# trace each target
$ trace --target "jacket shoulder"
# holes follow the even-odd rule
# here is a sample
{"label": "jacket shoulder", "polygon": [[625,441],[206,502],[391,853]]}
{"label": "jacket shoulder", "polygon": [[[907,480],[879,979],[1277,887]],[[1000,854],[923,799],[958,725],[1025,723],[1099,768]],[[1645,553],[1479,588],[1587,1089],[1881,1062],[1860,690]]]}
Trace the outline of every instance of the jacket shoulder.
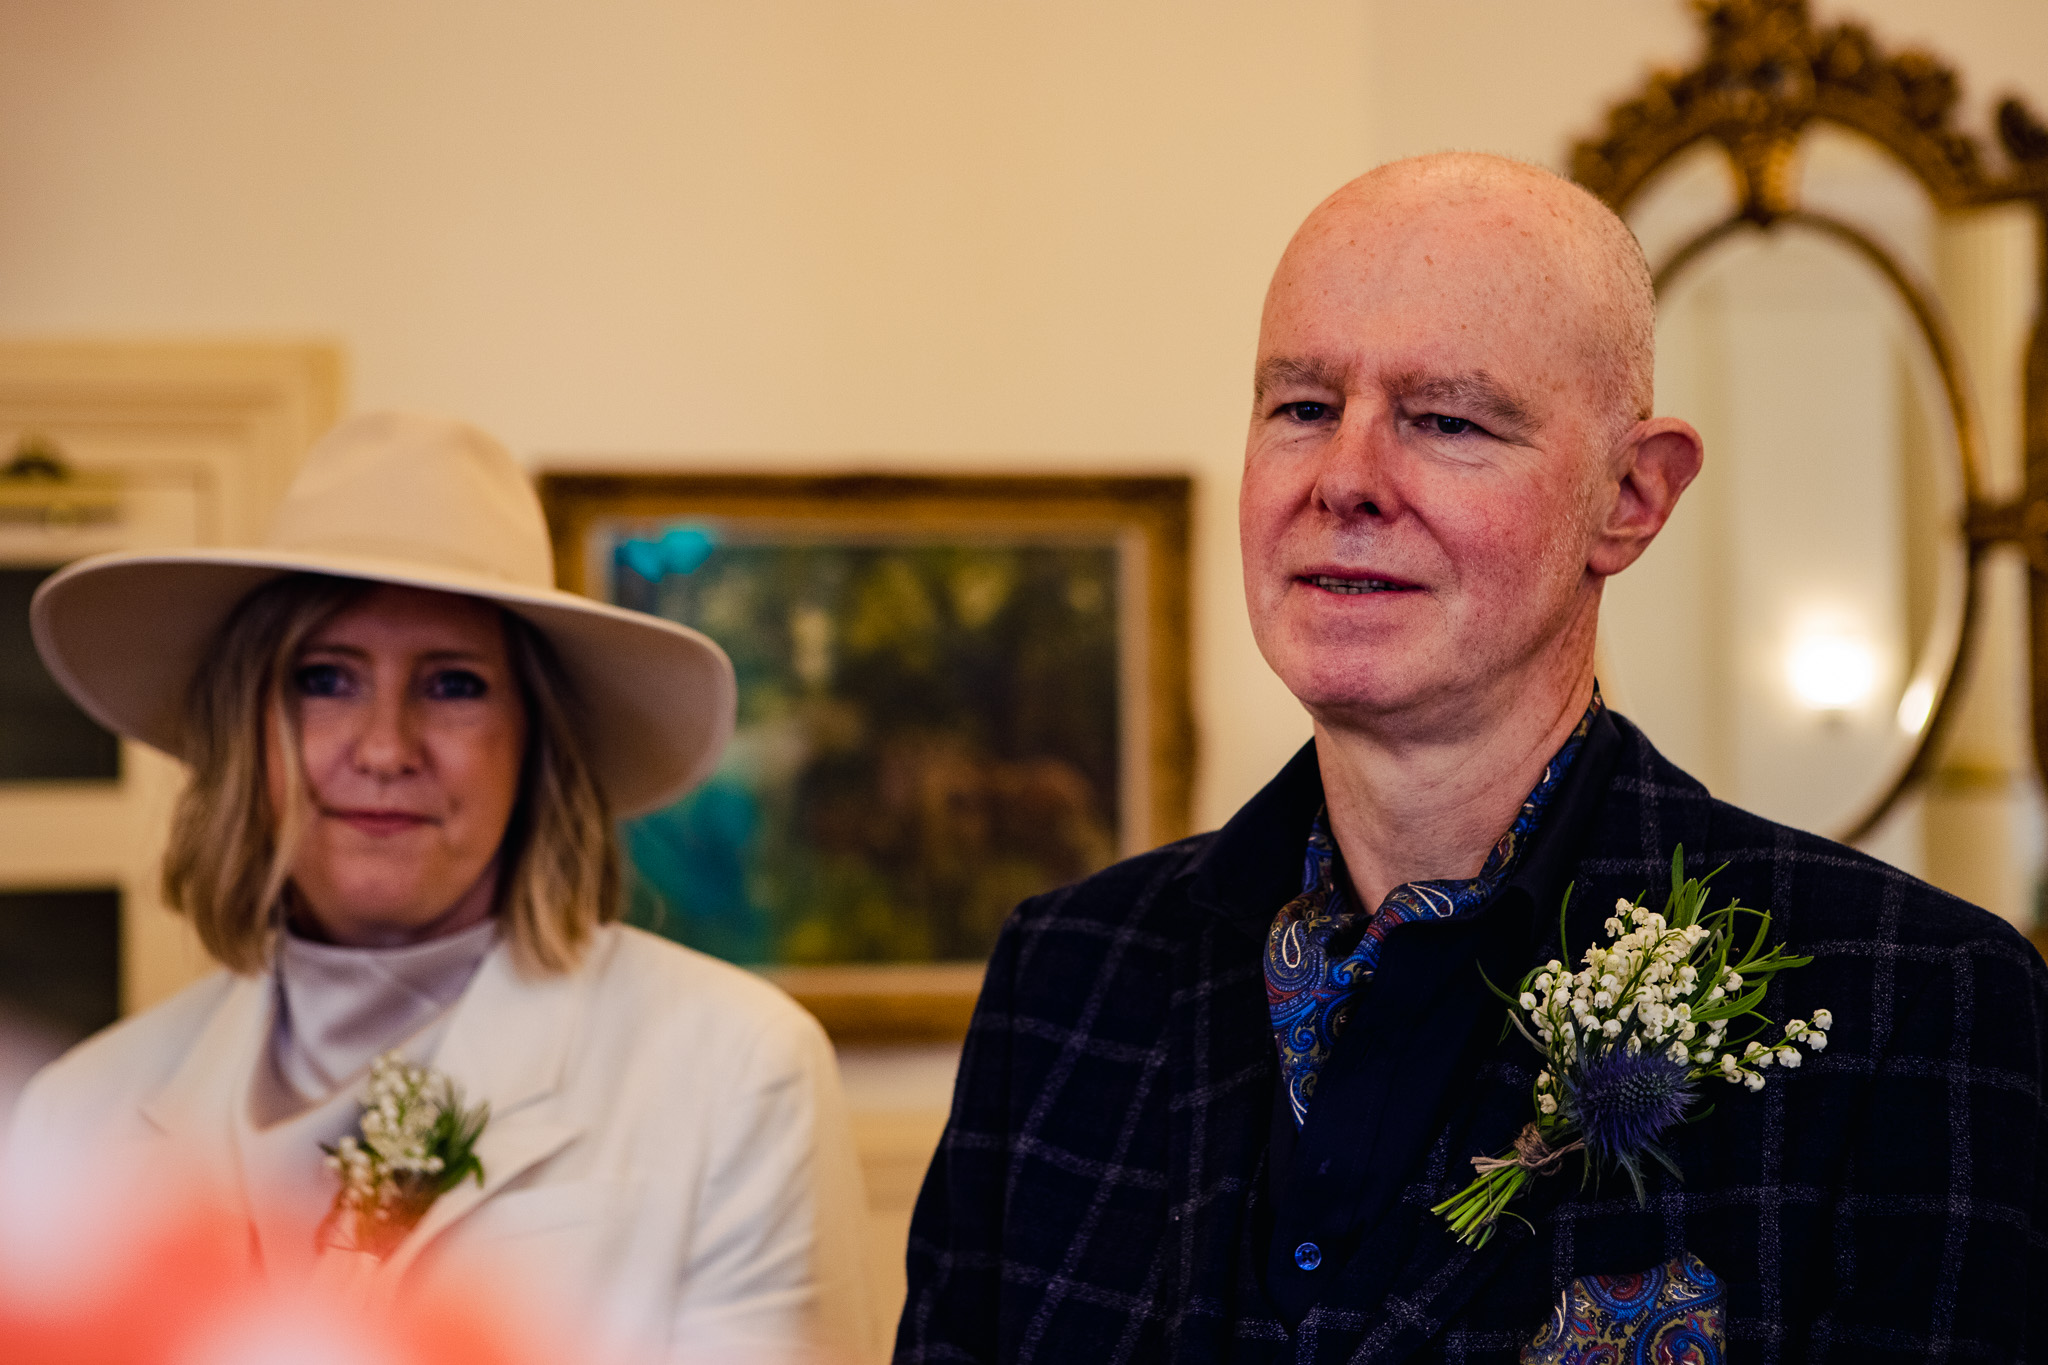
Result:
{"label": "jacket shoulder", "polygon": [[[694,1054],[752,1057],[762,1062],[773,1056],[789,1064],[831,1048],[819,1023],[786,992],[758,974],[632,926],[618,925],[605,929],[589,964],[596,977],[590,985],[602,1019],[615,1021],[623,1036],[593,1039],[600,1046],[679,1046]],[[610,1035],[613,1030],[600,1024],[599,1035]]]}
{"label": "jacket shoulder", "polygon": [[1195,867],[1217,836],[1214,831],[1193,836],[1125,859],[1073,883],[1025,900],[1013,913],[1005,931],[1030,931],[1072,919],[1104,924],[1127,923],[1150,912],[1164,898],[1170,898],[1175,884]]}
{"label": "jacket shoulder", "polygon": [[1871,854],[1820,835],[1780,824],[1718,800],[1711,802],[1712,849],[1772,868],[1774,880],[1790,885],[1795,910],[1818,926],[1874,932],[1896,922],[1900,940],[1935,947],[1954,947],[1985,940],[2028,946],[2012,923]]}
{"label": "jacket shoulder", "polygon": [[1673,850],[1683,846],[1691,873],[1716,868],[1713,903],[1734,892],[1747,904],[1771,910],[1778,927],[1796,942],[1908,946],[1932,952],[1976,944],[2036,957],[2019,932],[2005,920],[1872,855],[1817,834],[1781,824],[1712,796],[1702,784],[1664,757],[1634,725],[1616,715],[1625,743],[1596,842],[1599,873],[1639,879],[1652,891],[1667,882]]}
{"label": "jacket shoulder", "polygon": [[130,1106],[168,1079],[183,1061],[201,1032],[235,987],[247,983],[226,970],[217,970],[163,1002],[115,1023],[79,1043],[38,1072],[23,1090],[15,1121],[22,1126],[64,1118],[103,1119],[116,1107]]}

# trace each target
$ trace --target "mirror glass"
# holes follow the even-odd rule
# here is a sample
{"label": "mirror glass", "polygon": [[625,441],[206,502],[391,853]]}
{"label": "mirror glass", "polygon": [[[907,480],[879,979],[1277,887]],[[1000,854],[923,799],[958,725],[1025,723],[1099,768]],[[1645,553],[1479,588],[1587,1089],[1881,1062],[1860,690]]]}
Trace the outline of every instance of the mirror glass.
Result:
{"label": "mirror glass", "polygon": [[[1724,798],[1777,820],[1825,833],[1841,833],[1891,788],[1913,753],[1957,644],[1967,581],[1967,555],[1959,530],[1964,494],[1959,444],[1940,367],[1908,304],[1878,267],[1839,237],[1789,220],[1766,231],[1744,226],[1711,245],[1664,285],[1659,298],[1657,412],[1688,418],[1706,438],[1707,465],[1667,528],[1638,564],[1608,583],[1602,622],[1602,672],[1610,697],[1670,757]],[[1806,207],[1851,221],[1917,278],[1932,276],[1937,216],[1914,180],[1842,133],[1809,136],[1796,171]],[[1717,147],[1675,161],[1630,214],[1655,267],[1733,207],[1733,180]]]}

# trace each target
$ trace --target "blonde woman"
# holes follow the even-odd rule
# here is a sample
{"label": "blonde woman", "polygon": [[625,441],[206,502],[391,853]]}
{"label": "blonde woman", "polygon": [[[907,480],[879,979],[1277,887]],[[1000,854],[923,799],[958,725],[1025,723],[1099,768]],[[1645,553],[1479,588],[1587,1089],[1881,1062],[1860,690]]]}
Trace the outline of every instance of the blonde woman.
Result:
{"label": "blonde woman", "polygon": [[[224,970],[79,1046],[30,1083],[16,1117],[23,1147],[120,1141],[201,1165],[248,1210],[252,1252],[272,1275],[313,1275],[341,1262],[390,1293],[489,1258],[532,1269],[597,1336],[681,1359],[772,1359],[814,1347],[862,1358],[873,1342],[858,1259],[861,1201],[831,1049],[813,1020],[753,976],[620,924],[614,817],[668,802],[709,772],[732,728],[736,686],[724,652],[694,631],[557,591],[539,503],[511,457],[484,433],[448,420],[387,413],[345,422],[311,451],[262,549],[100,557],[54,575],[33,604],[36,639],[51,670],[96,718],[189,764],[164,869],[165,892]],[[472,1146],[444,1150],[453,1184],[374,1162],[364,1094],[410,1081],[418,1102],[482,1123]],[[404,1191],[397,1205],[337,1198],[348,1188]]]}

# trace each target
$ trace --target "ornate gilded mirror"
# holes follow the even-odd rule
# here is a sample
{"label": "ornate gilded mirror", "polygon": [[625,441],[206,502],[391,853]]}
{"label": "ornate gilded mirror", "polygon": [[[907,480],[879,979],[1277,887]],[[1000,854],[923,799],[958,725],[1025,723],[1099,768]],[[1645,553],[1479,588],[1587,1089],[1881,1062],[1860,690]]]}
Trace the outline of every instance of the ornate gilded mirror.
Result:
{"label": "ornate gilded mirror", "polygon": [[[1658,410],[1692,419],[1708,442],[1708,466],[1664,536],[1638,566],[1610,583],[1603,621],[1603,677],[1659,744],[1722,795],[1776,819],[1863,841],[1931,770],[1957,710],[1984,607],[1987,551],[2002,540],[2023,542],[2030,558],[2036,761],[2048,748],[2048,346],[2041,327],[2048,210],[2048,132],[2014,99],[1998,106],[1999,158],[1950,125],[1959,93],[1955,74],[1922,52],[1886,53],[1861,26],[1813,27],[1804,0],[1705,0],[1706,57],[1690,71],[1654,74],[1642,93],[1611,111],[1605,133],[1574,148],[1572,174],[1629,220],[1648,253],[1658,288]],[[1994,499],[2001,469],[2018,498]]]}

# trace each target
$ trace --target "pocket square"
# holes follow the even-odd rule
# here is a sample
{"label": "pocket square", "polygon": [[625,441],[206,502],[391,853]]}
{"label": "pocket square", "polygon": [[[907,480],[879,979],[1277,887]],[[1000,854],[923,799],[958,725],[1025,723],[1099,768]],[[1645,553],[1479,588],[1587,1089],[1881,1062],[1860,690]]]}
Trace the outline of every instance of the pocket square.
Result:
{"label": "pocket square", "polygon": [[1725,1287],[1698,1257],[1685,1253],[1660,1266],[1633,1274],[1580,1277],[1567,1286],[1547,1323],[1519,1355],[1525,1365],[1722,1365],[1725,1340]]}

